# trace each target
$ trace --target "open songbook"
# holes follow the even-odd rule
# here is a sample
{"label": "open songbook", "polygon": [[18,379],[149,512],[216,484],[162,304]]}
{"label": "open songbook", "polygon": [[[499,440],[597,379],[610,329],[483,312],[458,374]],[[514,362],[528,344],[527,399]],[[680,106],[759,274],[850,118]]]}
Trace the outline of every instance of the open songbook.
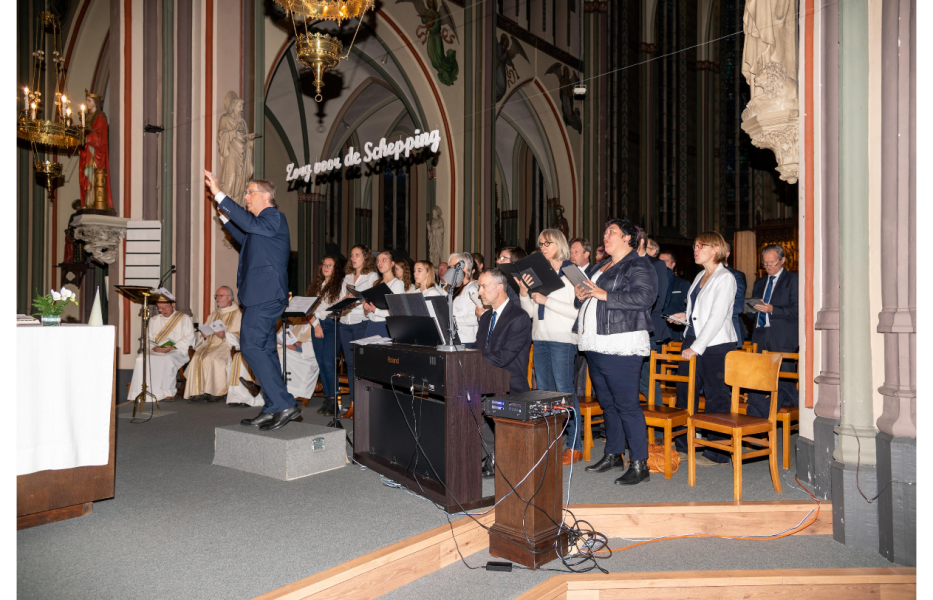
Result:
{"label": "open songbook", "polygon": [[[280,331],[277,336],[277,345],[294,345],[298,342],[298,338],[291,333],[291,329],[286,331]],[[283,341],[283,334],[284,336],[284,344]]]}
{"label": "open songbook", "polygon": [[212,323],[208,324],[203,324],[199,325],[199,331],[203,333],[206,337],[212,335],[217,332],[221,332],[226,330],[226,326],[224,324],[221,320],[217,320]]}

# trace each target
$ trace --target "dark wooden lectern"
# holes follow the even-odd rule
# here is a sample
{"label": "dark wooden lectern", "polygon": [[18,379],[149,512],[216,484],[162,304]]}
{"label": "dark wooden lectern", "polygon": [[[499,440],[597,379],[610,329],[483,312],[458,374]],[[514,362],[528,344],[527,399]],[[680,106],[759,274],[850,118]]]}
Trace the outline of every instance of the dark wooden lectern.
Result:
{"label": "dark wooden lectern", "polygon": [[[489,533],[489,554],[535,569],[557,558],[555,542],[560,535],[562,545],[566,546],[566,536],[558,532],[563,514],[561,457],[563,449],[560,443],[554,443],[546,457],[523,483],[519,483],[561,433],[565,416],[552,416],[526,421],[496,418],[496,469],[495,482],[496,498],[495,523]],[[515,487],[520,497],[531,502],[534,506],[530,507],[514,493],[503,499],[511,490],[502,475]]]}
{"label": "dark wooden lectern", "polygon": [[440,504],[450,513],[492,505],[495,497],[482,495],[482,451],[478,423],[482,423],[482,394],[504,395],[509,390],[509,372],[484,362],[480,351],[441,352],[432,347],[393,344],[358,346],[354,347],[354,460],[403,485],[410,490]]}

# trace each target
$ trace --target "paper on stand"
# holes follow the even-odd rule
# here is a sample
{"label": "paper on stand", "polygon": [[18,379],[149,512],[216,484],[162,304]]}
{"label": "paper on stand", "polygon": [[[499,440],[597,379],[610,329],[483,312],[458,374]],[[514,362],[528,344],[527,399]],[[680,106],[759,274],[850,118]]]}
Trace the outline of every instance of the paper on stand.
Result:
{"label": "paper on stand", "polygon": [[351,341],[352,344],[363,345],[376,345],[391,344],[393,339],[377,335],[367,337]]}
{"label": "paper on stand", "polygon": [[315,303],[318,299],[318,297],[308,296],[310,297],[293,296],[285,311],[287,313],[300,313],[304,315],[308,314]]}

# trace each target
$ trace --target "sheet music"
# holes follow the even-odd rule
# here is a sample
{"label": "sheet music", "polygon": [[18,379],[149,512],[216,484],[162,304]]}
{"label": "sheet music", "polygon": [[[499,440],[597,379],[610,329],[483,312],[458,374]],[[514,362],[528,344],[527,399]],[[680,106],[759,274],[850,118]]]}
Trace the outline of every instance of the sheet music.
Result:
{"label": "sheet music", "polygon": [[306,315],[310,312],[313,306],[318,299],[318,297],[308,296],[309,297],[293,296],[285,311],[288,313],[300,313]]}
{"label": "sheet music", "polygon": [[392,338],[384,337],[377,335],[367,337],[352,341],[351,343],[363,346],[368,345],[383,345],[392,343]]}
{"label": "sheet music", "polygon": [[442,340],[446,340],[447,339],[444,332],[444,329],[441,325],[434,309],[433,303],[429,302],[426,304],[429,314],[434,321],[437,327],[439,333]]}

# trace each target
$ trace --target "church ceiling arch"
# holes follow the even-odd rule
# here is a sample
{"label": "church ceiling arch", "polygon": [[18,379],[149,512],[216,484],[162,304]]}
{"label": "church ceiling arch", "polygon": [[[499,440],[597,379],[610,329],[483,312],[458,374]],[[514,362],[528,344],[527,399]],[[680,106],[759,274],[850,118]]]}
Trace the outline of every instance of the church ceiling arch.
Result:
{"label": "church ceiling arch", "polygon": [[[502,109],[499,114],[499,118],[505,121],[526,143],[538,162],[545,178],[545,185],[550,198],[556,195],[557,184],[556,169],[552,149],[537,111],[529,100],[524,88],[535,80],[529,80],[519,89],[514,90],[512,95],[519,94],[503,104]],[[498,118],[497,120],[497,134],[498,132]]]}

